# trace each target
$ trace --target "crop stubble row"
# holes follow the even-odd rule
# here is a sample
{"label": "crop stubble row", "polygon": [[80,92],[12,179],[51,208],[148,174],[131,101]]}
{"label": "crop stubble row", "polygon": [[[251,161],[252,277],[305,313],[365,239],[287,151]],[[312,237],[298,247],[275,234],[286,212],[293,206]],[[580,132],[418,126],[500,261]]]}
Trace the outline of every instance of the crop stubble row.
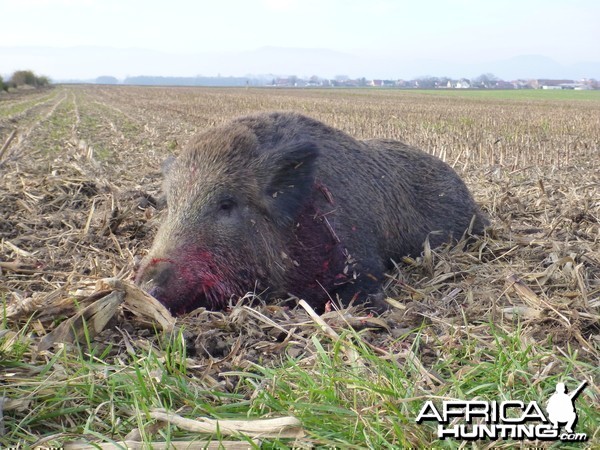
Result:
{"label": "crop stubble row", "polygon": [[[68,86],[26,97],[30,104],[14,117],[1,116],[23,98],[0,100],[0,142],[14,129],[28,134],[14,160],[0,169],[0,261],[26,265],[30,273],[1,272],[0,297],[13,301],[47,306],[57,299],[68,299],[83,286],[93,286],[95,279],[120,274],[130,278],[136,261],[151,244],[161,183],[160,163],[168,153],[178,153],[194,133],[242,114],[260,110],[283,109],[301,111],[340,128],[360,138],[401,138],[440,156],[455,165],[492,221],[492,229],[471,253],[440,248],[411,263],[404,262],[392,276],[386,293],[404,304],[402,323],[418,328],[424,317],[436,317],[424,333],[445,343],[439,354],[462,345],[462,336],[455,324],[467,323],[470,331],[478,330],[490,346],[494,340],[487,332],[489,322],[512,328],[514,314],[521,314],[524,339],[542,345],[578,348],[586,360],[599,361],[597,330],[600,287],[600,162],[598,157],[600,104],[593,102],[462,99],[408,92],[375,91],[157,88],[84,86]],[[506,282],[514,275],[530,288],[539,302],[521,298]]]}

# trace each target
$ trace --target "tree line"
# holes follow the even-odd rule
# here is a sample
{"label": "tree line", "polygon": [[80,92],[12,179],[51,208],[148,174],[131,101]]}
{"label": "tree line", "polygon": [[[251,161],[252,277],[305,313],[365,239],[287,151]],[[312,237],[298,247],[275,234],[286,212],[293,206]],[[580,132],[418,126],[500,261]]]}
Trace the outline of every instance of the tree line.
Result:
{"label": "tree line", "polygon": [[50,79],[45,76],[39,76],[30,70],[18,70],[13,73],[7,82],[0,76],[0,91],[5,90],[6,92],[10,88],[16,88],[24,86],[30,86],[36,88],[50,86]]}

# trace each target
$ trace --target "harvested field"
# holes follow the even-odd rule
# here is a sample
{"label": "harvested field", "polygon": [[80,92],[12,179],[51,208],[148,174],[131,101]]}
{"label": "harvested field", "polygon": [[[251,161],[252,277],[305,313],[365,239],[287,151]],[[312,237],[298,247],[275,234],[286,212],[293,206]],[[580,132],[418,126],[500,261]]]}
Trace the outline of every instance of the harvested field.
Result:
{"label": "harvested field", "polygon": [[[544,405],[559,380],[574,389],[582,380],[589,383],[577,402],[580,416],[577,431],[588,435],[587,446],[600,446],[600,214],[600,97],[591,94],[501,98],[383,90],[295,90],[60,86],[47,90],[0,96],[0,298],[6,307],[0,333],[0,446],[62,445],[74,440],[101,443],[125,440],[151,442],[232,439],[218,432],[199,434],[169,420],[155,421],[159,407],[190,418],[200,416],[223,419],[293,416],[299,420],[291,434],[244,433],[268,446],[402,447],[451,446],[458,443],[437,440],[435,426],[414,424],[423,401],[439,398],[537,401]],[[262,305],[249,296],[223,313],[200,311],[178,320],[169,334],[128,304],[115,308],[96,336],[91,320],[73,345],[66,345],[68,332],[49,335],[61,322],[110,292],[113,287],[96,288],[97,281],[109,277],[130,282],[136,263],[149,248],[163,209],[160,165],[167,155],[178,153],[194,133],[246,113],[272,109],[300,111],[358,137],[400,139],[436,155],[452,165],[464,179],[493,223],[486,235],[466,245],[424,250],[422,258],[400,260],[385,289],[396,308],[380,318],[367,317],[357,310],[326,313],[323,319],[339,337],[324,329],[304,310]],[[478,448],[515,445],[514,441],[480,442]],[[332,396],[322,387],[307,385],[325,377]],[[551,446],[551,442],[525,441],[528,445]],[[295,369],[309,375],[304,378],[291,378]],[[348,320],[358,331],[349,333]]]}

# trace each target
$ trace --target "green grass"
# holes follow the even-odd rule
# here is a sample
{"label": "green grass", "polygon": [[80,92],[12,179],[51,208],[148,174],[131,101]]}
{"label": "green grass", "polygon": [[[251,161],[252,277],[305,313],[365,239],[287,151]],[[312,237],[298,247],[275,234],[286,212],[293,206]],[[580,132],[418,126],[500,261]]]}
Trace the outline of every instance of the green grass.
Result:
{"label": "green grass", "polygon": [[[408,331],[394,342],[384,339],[383,354],[372,349],[360,333],[346,332],[338,342],[317,331],[312,335],[305,354],[296,357],[267,355],[264,363],[250,366],[243,349],[229,359],[243,363],[222,374],[210,365],[220,361],[187,355],[187,348],[196,349],[196,335],[179,332],[165,336],[139,329],[127,334],[136,325],[122,321],[82,347],[61,347],[43,353],[37,350],[38,337],[53,326],[36,321],[15,323],[0,317],[0,447],[31,448],[42,439],[47,446],[61,446],[66,442],[81,438],[94,443],[121,441],[134,429],[139,429],[145,443],[197,439],[220,439],[219,435],[200,436],[167,424],[159,425],[148,413],[159,407],[190,418],[248,419],[293,415],[300,420],[307,436],[302,443],[321,448],[430,448],[457,448],[464,443],[437,439],[433,423],[415,424],[415,418],[426,399],[441,404],[441,398],[537,401],[543,408],[559,380],[572,389],[584,379],[599,380],[595,341],[581,348],[588,353],[581,357],[562,340],[553,343],[552,330],[543,335],[530,321],[524,328],[507,316],[492,324],[469,310],[471,301],[478,302],[476,294],[464,306],[465,322],[434,315],[453,298],[444,294],[444,302],[431,304],[431,327]],[[423,131],[433,148],[490,146],[500,136],[511,151],[562,151],[574,142],[593,156],[595,128],[585,120],[596,104],[582,102],[587,95],[598,99],[597,92],[563,91],[437,91],[360,89],[343,91],[314,91],[328,100],[321,105],[311,99],[306,109],[329,111],[342,122],[350,116],[348,104],[334,96],[356,96],[360,106],[360,126],[375,128],[383,123],[411,137]],[[64,144],[83,137],[95,149],[98,160],[108,159],[123,130],[133,133],[135,145],[123,138],[135,150],[153,147],[141,127],[122,118],[116,109],[96,107],[82,97],[69,96],[30,136],[52,158],[60,151],[78,151]],[[576,188],[562,182],[563,178],[544,178],[551,202],[536,203],[538,197],[528,192],[538,178],[527,171],[514,171],[494,198],[521,198],[554,222],[550,209],[571,210],[559,195]],[[584,444],[525,442],[529,445],[580,448],[600,448],[597,383],[591,383],[576,402],[580,418],[576,431],[587,433],[591,440]],[[518,273],[533,273],[550,250],[540,245],[541,257],[511,255],[512,242],[497,243],[500,253],[490,250],[490,257],[507,259]],[[491,200],[487,204],[496,218],[536,225],[535,212],[522,212]],[[575,282],[558,276],[542,292],[562,304]],[[592,320],[575,310],[567,330],[571,341],[593,339],[593,324],[581,334],[577,321]],[[587,286],[590,305],[595,301],[593,266],[578,266],[589,272],[581,285]],[[429,268],[417,275],[423,292],[439,289],[434,295],[451,292],[428,284]],[[290,439],[265,439],[264,448],[284,448],[296,445]],[[488,277],[490,284],[503,285],[505,266],[488,266],[499,278]],[[20,273],[7,284],[17,298],[31,287],[17,288]],[[492,446],[516,447],[521,443],[497,441],[473,444],[485,448]],[[580,111],[568,102],[556,107],[561,98],[569,101],[569,95],[582,99]],[[500,310],[505,305],[492,289],[490,308]],[[522,101],[526,120],[520,120],[511,107]],[[496,122],[500,109],[506,110],[510,120]],[[578,229],[582,234],[591,223],[588,214]],[[585,235],[580,235],[582,247],[574,247],[573,252],[585,252]],[[277,91],[277,95],[297,95],[304,90]],[[557,318],[544,312],[540,321],[549,323]],[[461,267],[458,258],[453,258],[447,269]],[[498,108],[504,98],[515,100],[507,107]],[[560,234],[560,246],[572,244]],[[305,334],[294,340],[296,352]],[[172,151],[177,141],[164,141]],[[76,107],[82,119],[76,126]],[[57,245],[43,238],[43,246]],[[413,124],[413,128],[401,128],[404,122]],[[498,94],[499,102],[486,101]],[[0,294],[0,305],[9,300]],[[49,259],[59,260],[61,253]]]}
{"label": "green grass", "polygon": [[324,95],[329,95],[349,97],[358,96],[375,96],[385,98],[431,96],[461,99],[468,99],[486,101],[508,100],[539,101],[583,101],[600,102],[600,90],[573,90],[569,89],[561,90],[527,89],[510,89],[506,90],[498,89],[421,89],[375,88],[369,87],[367,88],[332,88],[328,89],[316,88],[305,90]]}
{"label": "green grass", "polygon": [[12,117],[21,113],[29,109],[50,101],[56,98],[59,91],[53,90],[46,94],[40,97],[36,96],[33,98],[21,101],[18,100],[0,103],[0,118],[5,118]]}
{"label": "green grass", "polygon": [[437,90],[423,90],[413,91],[423,94],[459,98],[489,100],[524,100],[555,101],[559,100],[570,101],[576,100],[587,101],[600,101],[600,90],[551,90],[533,89],[511,90],[473,90],[451,89],[439,89]]}
{"label": "green grass", "polygon": [[74,110],[75,106],[72,99],[68,98],[60,105],[48,119],[43,121],[40,125],[40,133],[46,133],[48,138],[46,152],[61,153],[64,149],[64,143],[71,138],[74,121]]}
{"label": "green grass", "polygon": [[[5,332],[0,339],[0,395],[9,401],[4,408],[5,433],[0,436],[0,446],[32,446],[40,438],[51,437],[44,445],[60,446],[79,435],[92,442],[121,441],[133,428],[139,428],[144,442],[218,438],[191,434],[168,425],[154,430],[148,412],[156,408],[163,408],[191,418],[202,416],[224,419],[242,419],[293,415],[301,421],[307,441],[319,447],[354,448],[394,448],[417,447],[458,448],[460,441],[436,439],[434,426],[427,423],[416,425],[415,419],[424,402],[430,398],[439,403],[439,398],[537,401],[544,406],[558,380],[574,386],[585,376],[597,376],[599,369],[579,360],[575,353],[560,358],[560,369],[541,377],[541,373],[556,356],[527,342],[519,328],[511,335],[489,325],[497,345],[483,347],[476,337],[464,335],[462,346],[441,356],[427,371],[435,376],[430,383],[423,383],[424,372],[399,352],[389,352],[390,358],[379,357],[355,332],[347,332],[337,343],[317,333],[311,338],[316,352],[308,358],[283,358],[280,365],[271,368],[259,366],[237,373],[238,381],[233,391],[207,387],[200,373],[187,366],[185,333],[133,341],[128,352],[115,353],[113,347],[65,348],[42,355],[32,352],[31,330],[25,326],[19,333]],[[598,445],[597,429],[600,415],[589,389],[576,401],[580,420],[576,431],[587,433],[592,439],[584,445]],[[263,448],[291,448],[294,443],[289,440],[266,439]],[[348,362],[351,350],[358,355],[356,362]],[[411,345],[418,356],[419,339]],[[399,339],[397,348],[409,348]],[[570,444],[574,448],[581,448],[582,444]]]}

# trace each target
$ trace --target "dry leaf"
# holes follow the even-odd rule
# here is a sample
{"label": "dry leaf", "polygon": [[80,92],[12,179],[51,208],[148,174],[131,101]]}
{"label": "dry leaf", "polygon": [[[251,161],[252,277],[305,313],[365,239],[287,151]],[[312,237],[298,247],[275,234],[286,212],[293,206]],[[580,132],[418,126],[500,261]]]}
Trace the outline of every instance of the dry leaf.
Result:
{"label": "dry leaf", "polygon": [[58,343],[73,343],[78,342],[83,344],[86,340],[86,333],[90,340],[103,330],[106,325],[116,312],[118,307],[123,301],[123,293],[118,291],[113,292],[98,300],[83,309],[70,318],[64,321],[51,332],[42,338],[38,346],[38,350],[42,351],[48,349]]}

